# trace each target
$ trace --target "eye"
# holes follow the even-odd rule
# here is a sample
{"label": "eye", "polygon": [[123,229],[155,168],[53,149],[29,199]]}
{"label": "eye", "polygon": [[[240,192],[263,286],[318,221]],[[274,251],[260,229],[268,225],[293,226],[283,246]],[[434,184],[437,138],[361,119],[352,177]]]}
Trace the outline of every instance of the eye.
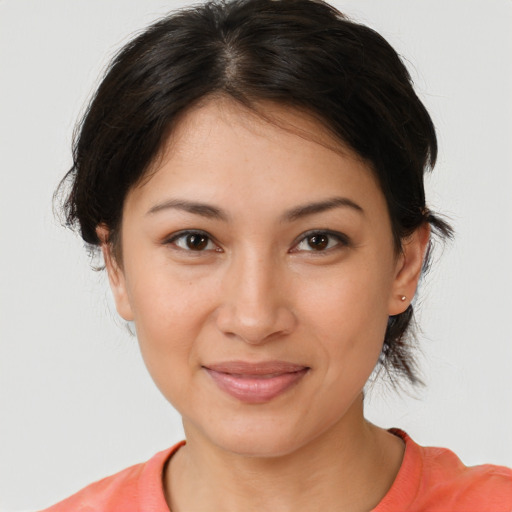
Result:
{"label": "eye", "polygon": [[216,251],[220,250],[217,246],[206,233],[199,231],[187,231],[185,232],[181,232],[173,236],[165,242],[169,244],[172,244],[180,249],[187,251],[202,252],[212,250]]}
{"label": "eye", "polygon": [[346,236],[340,233],[336,233],[327,231],[315,231],[306,233],[294,247],[293,252],[299,251],[316,252],[324,252],[334,248],[348,245],[348,240]]}

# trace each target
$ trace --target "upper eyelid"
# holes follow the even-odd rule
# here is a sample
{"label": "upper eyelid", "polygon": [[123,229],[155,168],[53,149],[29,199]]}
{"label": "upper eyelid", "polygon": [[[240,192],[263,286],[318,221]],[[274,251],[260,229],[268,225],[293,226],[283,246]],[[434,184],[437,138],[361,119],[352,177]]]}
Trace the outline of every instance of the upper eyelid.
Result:
{"label": "upper eyelid", "polygon": [[171,233],[171,234],[164,237],[164,242],[170,242],[177,239],[190,234],[197,234],[206,236],[213,241],[214,241],[214,237],[213,237],[207,232],[203,230],[199,229],[183,229],[185,230],[181,230]]}
{"label": "upper eyelid", "polygon": [[186,229],[175,232],[170,235],[163,238],[162,242],[164,245],[167,244],[173,243],[177,240],[181,238],[191,234],[195,234],[202,235],[208,238],[211,242],[220,247],[220,245],[213,236],[209,233],[203,230],[199,229]]}
{"label": "upper eyelid", "polygon": [[330,236],[337,239],[341,242],[348,245],[350,241],[349,237],[343,233],[327,229],[312,229],[314,230],[309,230],[303,233],[296,238],[293,244],[294,247],[307,238],[314,235],[323,234]]}

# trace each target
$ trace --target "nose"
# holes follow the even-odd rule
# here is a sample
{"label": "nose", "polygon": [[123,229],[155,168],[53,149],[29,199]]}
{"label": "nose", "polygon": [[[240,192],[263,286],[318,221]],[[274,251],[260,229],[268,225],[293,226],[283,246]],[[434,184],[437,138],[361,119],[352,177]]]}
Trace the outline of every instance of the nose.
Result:
{"label": "nose", "polygon": [[286,271],[281,270],[271,257],[253,256],[244,255],[231,263],[224,277],[222,285],[222,300],[217,312],[217,327],[226,335],[253,345],[262,344],[291,333],[295,328],[297,321],[291,305],[291,297],[287,293],[286,280]]}

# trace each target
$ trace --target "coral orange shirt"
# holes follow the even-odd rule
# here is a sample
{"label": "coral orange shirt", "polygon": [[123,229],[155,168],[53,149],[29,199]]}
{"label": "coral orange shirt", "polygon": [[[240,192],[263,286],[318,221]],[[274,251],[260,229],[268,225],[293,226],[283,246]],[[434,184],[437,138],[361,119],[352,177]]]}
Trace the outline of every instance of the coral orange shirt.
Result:
{"label": "coral orange shirt", "polygon": [[[391,488],[373,512],[512,512],[512,469],[499,466],[487,465],[466,467],[452,451],[442,448],[422,447],[418,445],[404,432],[393,428],[391,432],[405,440],[406,447],[403,461],[398,474]],[[170,512],[164,496],[163,483],[163,472],[165,464],[169,459],[185,442],[181,442],[174,447],[158,453],[146,463],[136,465],[92,484],[72,496],[42,512]]]}

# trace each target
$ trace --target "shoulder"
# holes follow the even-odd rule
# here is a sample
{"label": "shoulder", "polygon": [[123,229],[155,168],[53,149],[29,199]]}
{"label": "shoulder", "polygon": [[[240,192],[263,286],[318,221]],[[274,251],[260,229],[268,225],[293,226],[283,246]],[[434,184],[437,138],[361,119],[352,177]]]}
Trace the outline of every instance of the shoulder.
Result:
{"label": "shoulder", "polygon": [[427,447],[418,446],[406,433],[393,428],[391,432],[405,440],[406,449],[402,466],[392,487],[375,512],[382,512],[404,510],[413,510],[417,512],[433,511],[438,512],[512,512],[512,469],[501,466],[491,465],[467,466],[451,451],[445,448]]}
{"label": "shoulder", "polygon": [[165,464],[183,443],[181,442],[169,449],[159,452],[148,461],[127,468],[115,474],[102,479],[91,484],[64,500],[40,512],[96,512],[100,510],[104,512],[140,512],[150,510],[157,512],[169,512],[165,500],[162,479]]}
{"label": "shoulder", "polygon": [[87,512],[95,510],[103,510],[107,512],[118,510],[119,506],[136,501],[137,487],[137,483],[144,468],[145,464],[137,464],[120,472],[102,479],[91,484],[64,500],[49,508],[42,512],[61,512],[73,510],[79,512]]}
{"label": "shoulder", "polygon": [[[467,467],[452,451],[443,448],[421,447],[423,458],[423,478],[421,491],[433,504],[443,499],[449,507],[457,507],[461,510],[498,511],[512,512],[512,469],[501,466],[487,464]],[[455,508],[447,508],[451,511]]]}

